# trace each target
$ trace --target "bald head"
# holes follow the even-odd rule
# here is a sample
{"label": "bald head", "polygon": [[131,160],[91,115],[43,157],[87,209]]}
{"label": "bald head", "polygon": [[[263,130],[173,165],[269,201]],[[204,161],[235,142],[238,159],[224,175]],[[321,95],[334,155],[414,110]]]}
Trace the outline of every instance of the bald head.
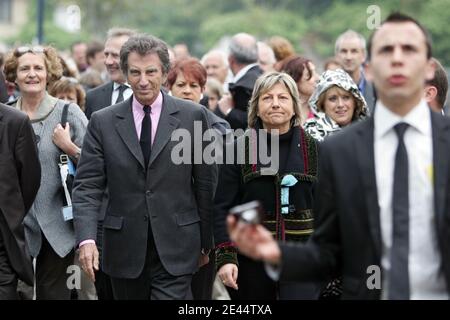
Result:
{"label": "bald head", "polygon": [[233,57],[236,62],[243,65],[248,65],[257,62],[258,58],[258,54],[257,41],[252,35],[245,33],[238,33],[232,37],[229,48],[230,52],[230,56]]}

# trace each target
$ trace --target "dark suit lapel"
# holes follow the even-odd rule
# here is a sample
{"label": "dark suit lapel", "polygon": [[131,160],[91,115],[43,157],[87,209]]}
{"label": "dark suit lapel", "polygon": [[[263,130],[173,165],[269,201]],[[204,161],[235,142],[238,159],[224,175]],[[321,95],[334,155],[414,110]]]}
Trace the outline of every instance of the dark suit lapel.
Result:
{"label": "dark suit lapel", "polygon": [[111,81],[109,85],[104,87],[103,89],[103,93],[105,98],[104,98],[105,100],[104,101],[108,103],[104,106],[109,106],[113,104],[112,101],[112,95],[114,86],[114,82]]}
{"label": "dark suit lapel", "polygon": [[446,185],[448,177],[449,157],[449,151],[450,141],[449,143],[450,127],[449,122],[444,120],[446,119],[440,115],[431,112],[432,134],[433,144],[434,192],[434,202],[436,218],[438,229],[444,225],[445,211],[444,213],[446,199],[449,195],[445,193],[448,188]]}
{"label": "dark suit lapel", "polygon": [[363,187],[367,210],[370,233],[372,237],[378,257],[381,257],[381,235],[379,211],[375,169],[374,142],[374,120],[372,116],[360,126],[357,131],[359,135],[355,142],[356,153],[358,166],[360,170],[358,174],[361,178],[363,183]]}
{"label": "dark suit lapel", "polygon": [[115,125],[117,131],[119,135],[130,151],[138,161],[144,169],[144,161],[141,148],[139,142],[138,137],[136,133],[136,129],[133,116],[131,102],[132,104],[132,98],[129,99],[120,104],[120,106],[116,112],[117,121]]}
{"label": "dark suit lapel", "polygon": [[173,131],[178,127],[180,120],[173,116],[179,110],[173,98],[164,93],[163,94],[163,103],[160,117],[157,129],[156,134],[152,147],[149,165],[151,165],[156,158],[170,139]]}

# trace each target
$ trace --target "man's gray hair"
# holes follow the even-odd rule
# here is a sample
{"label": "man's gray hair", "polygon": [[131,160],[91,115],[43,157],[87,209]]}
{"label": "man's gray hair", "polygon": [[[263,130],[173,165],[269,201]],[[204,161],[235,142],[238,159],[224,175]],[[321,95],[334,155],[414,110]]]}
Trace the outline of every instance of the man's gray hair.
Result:
{"label": "man's gray hair", "polygon": [[366,40],[363,35],[360,34],[353,30],[350,29],[338,36],[335,43],[335,53],[336,55],[339,51],[341,42],[345,39],[354,38],[358,39],[360,42],[360,46],[364,51],[365,53],[366,49]]}
{"label": "man's gray hair", "polygon": [[140,55],[143,56],[150,54],[157,54],[161,62],[162,70],[163,74],[167,74],[170,68],[170,62],[167,44],[160,39],[151,35],[143,34],[139,34],[129,38],[125,44],[122,47],[120,51],[120,65],[123,73],[126,75],[128,74],[128,57],[131,52],[135,52]]}
{"label": "man's gray hair", "polygon": [[116,27],[109,29],[107,33],[107,39],[108,39],[125,36],[131,37],[137,34],[137,31],[133,29],[125,28],[119,28]]}
{"label": "man's gray hair", "polygon": [[251,35],[246,33],[240,33],[235,35],[234,35],[230,41],[229,50],[229,54],[234,57],[234,58],[238,63],[246,65],[258,62],[258,51],[256,38]]}
{"label": "man's gray hair", "polygon": [[219,56],[223,63],[226,68],[228,68],[228,61],[225,53],[224,52],[217,49],[214,49],[209,51],[202,57],[201,61],[202,65],[205,65],[205,61],[211,56],[213,56],[215,55]]}

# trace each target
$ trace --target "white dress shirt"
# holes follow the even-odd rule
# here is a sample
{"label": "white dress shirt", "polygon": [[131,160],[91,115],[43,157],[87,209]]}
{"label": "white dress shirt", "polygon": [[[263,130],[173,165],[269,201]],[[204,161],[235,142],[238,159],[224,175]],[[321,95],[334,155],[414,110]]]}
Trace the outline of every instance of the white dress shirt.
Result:
{"label": "white dress shirt", "polygon": [[[117,104],[116,103],[116,102],[119,96],[119,88],[121,85],[120,83],[114,82],[113,83],[113,90],[111,100],[111,105]],[[132,93],[133,93],[131,88],[130,87],[127,83],[123,83],[127,86],[127,90],[126,88],[123,93],[124,101],[131,97]]]}
{"label": "white dress shirt", "polygon": [[388,276],[390,268],[390,251],[392,243],[392,197],[395,156],[398,144],[398,139],[393,126],[403,121],[410,125],[405,132],[404,139],[408,155],[409,173],[409,256],[408,264],[409,268],[410,299],[449,299],[441,266],[441,257],[438,246],[436,231],[434,205],[432,129],[430,111],[425,101],[423,100],[403,118],[393,113],[379,101],[375,109],[374,120],[375,127],[374,134],[375,167],[380,215],[380,221],[382,241],[382,257],[381,261],[383,273],[382,288],[382,299],[386,299],[388,295]]}
{"label": "white dress shirt", "polygon": [[234,83],[238,82],[248,71],[249,70],[255,66],[259,65],[257,63],[253,63],[253,64],[248,65],[240,70],[234,77],[231,82]]}

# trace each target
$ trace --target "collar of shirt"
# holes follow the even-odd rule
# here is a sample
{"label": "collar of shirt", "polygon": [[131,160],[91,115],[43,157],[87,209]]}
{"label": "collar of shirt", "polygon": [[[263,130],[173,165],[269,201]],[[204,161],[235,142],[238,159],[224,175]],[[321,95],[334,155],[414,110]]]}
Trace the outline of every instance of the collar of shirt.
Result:
{"label": "collar of shirt", "polygon": [[[151,106],[151,111],[150,115],[151,119],[152,143],[153,144],[161,113],[162,109],[163,101],[163,96],[160,90],[158,96]],[[145,114],[143,110],[143,106],[133,95],[132,102],[132,109],[134,121],[138,138],[140,139],[141,130],[142,124],[143,119]]]}
{"label": "collar of shirt", "polygon": [[412,109],[406,116],[402,117],[394,113],[385,106],[384,106],[380,100],[377,101],[374,117],[375,127],[375,138],[377,139],[381,138],[391,130],[397,124],[401,122],[407,123],[418,131],[425,135],[431,135],[431,125],[430,121],[426,121],[426,119],[430,119],[430,111],[426,102],[423,98],[419,104]]}
{"label": "collar of shirt", "polygon": [[[113,91],[114,91],[118,90],[121,85],[122,85],[121,83],[113,82]],[[131,89],[128,83],[124,82],[126,83],[122,83],[126,86],[127,86],[127,89]]]}
{"label": "collar of shirt", "polygon": [[241,79],[248,71],[250,69],[255,66],[257,66],[257,63],[253,63],[253,64],[248,65],[242,69],[237,73],[233,79],[232,83],[235,83]]}
{"label": "collar of shirt", "polygon": [[[58,98],[56,98],[48,94],[46,91],[43,99],[40,103],[33,117],[33,119],[30,119],[32,124],[33,123],[41,121],[42,121],[47,118],[47,117],[53,110],[56,105]],[[23,98],[21,97],[20,96],[16,103],[16,108],[22,111],[22,102]]]}

